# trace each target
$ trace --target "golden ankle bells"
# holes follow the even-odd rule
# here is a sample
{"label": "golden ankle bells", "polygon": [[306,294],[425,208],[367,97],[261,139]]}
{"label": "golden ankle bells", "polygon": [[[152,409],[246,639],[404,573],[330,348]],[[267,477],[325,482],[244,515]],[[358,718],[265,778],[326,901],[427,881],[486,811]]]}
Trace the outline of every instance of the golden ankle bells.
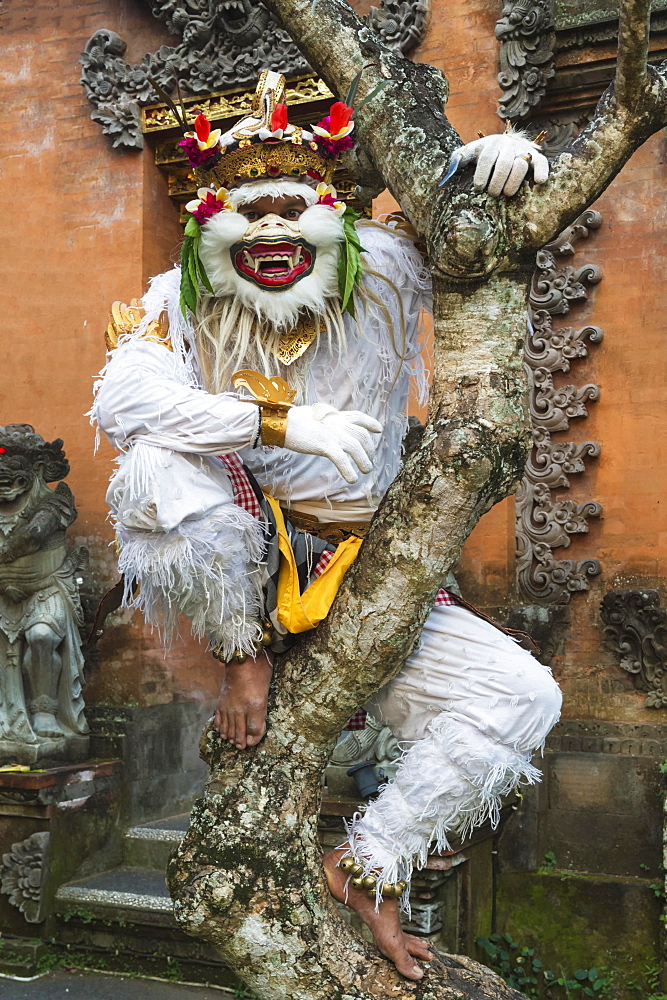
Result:
{"label": "golden ankle bells", "polygon": [[[363,875],[363,866],[355,857],[349,856],[342,859],[339,864],[340,868],[351,876],[352,887],[366,889],[370,897],[376,897],[379,877],[371,873]],[[381,882],[381,897],[392,898],[400,898],[407,889],[407,881],[400,880],[395,883]]]}
{"label": "golden ankle bells", "polygon": [[[266,621],[262,623],[262,637],[253,642],[255,658],[265,647],[270,645],[273,641],[275,637],[275,632],[270,622]],[[228,662],[235,663],[244,663],[248,657],[249,654],[241,650],[236,649]],[[226,663],[227,661],[222,652],[222,646],[212,650],[212,655],[222,663]]]}

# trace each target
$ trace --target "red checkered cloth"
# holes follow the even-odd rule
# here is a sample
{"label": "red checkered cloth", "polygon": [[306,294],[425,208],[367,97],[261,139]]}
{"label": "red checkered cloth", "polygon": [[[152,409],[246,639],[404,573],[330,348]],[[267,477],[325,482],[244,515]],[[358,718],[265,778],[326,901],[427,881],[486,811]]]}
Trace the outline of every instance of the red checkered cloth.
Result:
{"label": "red checkered cloth", "polygon": [[441,588],[438,592],[434,601],[434,607],[449,606],[453,606],[457,603],[449,592]]}
{"label": "red checkered cloth", "polygon": [[363,730],[366,725],[367,713],[364,709],[360,709],[351,717],[344,728],[347,730]]}
{"label": "red checkered cloth", "polygon": [[241,461],[235,452],[217,456],[227,468],[230,475],[234,496],[235,503],[256,518],[260,518],[260,507],[259,502]]}
{"label": "red checkered cloth", "polygon": [[333,551],[324,551],[321,555],[313,571],[313,576],[317,577],[321,576],[333,557],[334,553]]}

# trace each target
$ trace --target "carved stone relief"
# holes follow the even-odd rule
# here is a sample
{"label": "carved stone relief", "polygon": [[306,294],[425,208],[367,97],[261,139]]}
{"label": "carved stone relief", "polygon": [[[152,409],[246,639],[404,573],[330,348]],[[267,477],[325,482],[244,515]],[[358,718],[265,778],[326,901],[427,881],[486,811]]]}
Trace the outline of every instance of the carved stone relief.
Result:
{"label": "carved stone relief", "polygon": [[9,852],[3,854],[0,872],[0,892],[7,895],[11,904],[18,908],[28,923],[40,923],[45,917],[45,891],[48,873],[48,857],[50,836],[49,832],[38,832],[19,843],[13,844]]}
{"label": "carved stone relief", "polygon": [[601,572],[596,560],[569,560],[554,558],[554,548],[569,546],[571,534],[588,532],[588,520],[601,514],[601,505],[594,501],[579,502],[554,497],[551,491],[570,486],[569,475],[584,471],[586,458],[599,456],[600,446],[595,442],[576,443],[552,438],[553,434],[569,430],[570,420],[587,416],[587,404],[599,397],[599,388],[592,384],[582,386],[554,384],[554,372],[569,372],[572,362],[587,356],[589,345],[601,343],[603,334],[599,327],[587,326],[578,330],[569,326],[553,326],[554,316],[568,314],[572,306],[586,300],[589,286],[601,281],[601,272],[593,265],[575,267],[565,262],[575,254],[575,243],[601,225],[601,215],[590,209],[538,254],[529,301],[530,326],[524,353],[530,388],[534,443],[516,499],[517,582],[522,596],[534,603],[566,603],[574,591],[587,589],[589,578]]}
{"label": "carved stone relief", "polygon": [[667,609],[660,608],[659,593],[655,590],[627,590],[612,591],[606,594],[601,605],[601,616],[605,626],[604,633],[611,641],[622,668],[631,675],[637,688],[647,693],[646,707],[667,708]]}
{"label": "carved stone relief", "polygon": [[[173,46],[163,45],[154,53],[147,53],[138,65],[132,66],[123,59],[127,45],[119,35],[108,29],[100,29],[88,41],[80,61],[83,68],[81,82],[94,109],[91,118],[102,125],[104,133],[111,136],[115,147],[141,149],[143,145],[140,108],[156,101],[156,94],[146,78],[151,75],[167,92],[174,92],[177,83],[184,93],[198,95],[253,84],[261,67],[270,66],[289,76],[308,73],[308,65],[289,35],[257,0],[145,0],[156,18],[164,23],[170,34],[180,36],[180,42]],[[424,33],[428,16],[429,0],[382,0],[379,7],[371,7],[367,20],[386,44],[405,53],[416,46]]]}
{"label": "carved stone relief", "polygon": [[554,76],[556,38],[551,0],[506,0],[502,9],[502,15],[496,24],[495,33],[500,44],[498,81],[503,92],[499,105],[499,116],[505,119],[525,118],[539,103],[545,92],[549,80]]}

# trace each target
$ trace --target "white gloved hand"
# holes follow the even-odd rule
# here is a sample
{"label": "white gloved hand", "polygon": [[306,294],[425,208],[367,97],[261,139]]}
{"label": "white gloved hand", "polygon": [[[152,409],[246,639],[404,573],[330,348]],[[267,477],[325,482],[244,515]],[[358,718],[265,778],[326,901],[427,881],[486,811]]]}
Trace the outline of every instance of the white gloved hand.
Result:
{"label": "white gloved hand", "polygon": [[377,441],[372,437],[381,433],[383,426],[374,419],[359,411],[341,411],[327,404],[317,403],[313,405],[294,406],[289,409],[284,447],[300,453],[325,456],[334,464],[343,478],[350,484],[356,483],[358,476],[355,465],[361,473],[367,473],[371,470]]}
{"label": "white gloved hand", "polygon": [[444,184],[458,169],[476,161],[476,168],[473,182],[475,189],[483,191],[486,187],[489,195],[496,197],[502,193],[508,197],[516,194],[527,174],[528,170],[532,167],[534,183],[539,184],[545,183],[549,175],[549,163],[538,145],[515,131],[480,138],[461,147],[452,154],[447,172],[440,185]]}

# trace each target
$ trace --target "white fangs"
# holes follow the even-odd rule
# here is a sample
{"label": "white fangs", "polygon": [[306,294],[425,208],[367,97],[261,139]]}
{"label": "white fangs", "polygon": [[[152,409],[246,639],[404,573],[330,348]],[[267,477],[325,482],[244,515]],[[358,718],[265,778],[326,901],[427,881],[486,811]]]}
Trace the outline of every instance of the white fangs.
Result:
{"label": "white fangs", "polygon": [[303,252],[301,247],[297,247],[292,255],[281,253],[266,255],[253,255],[248,250],[244,250],[243,255],[243,261],[246,266],[253,269],[256,274],[259,272],[260,265],[265,262],[278,262],[283,263],[288,270],[294,270],[297,266],[303,262],[304,258]]}

